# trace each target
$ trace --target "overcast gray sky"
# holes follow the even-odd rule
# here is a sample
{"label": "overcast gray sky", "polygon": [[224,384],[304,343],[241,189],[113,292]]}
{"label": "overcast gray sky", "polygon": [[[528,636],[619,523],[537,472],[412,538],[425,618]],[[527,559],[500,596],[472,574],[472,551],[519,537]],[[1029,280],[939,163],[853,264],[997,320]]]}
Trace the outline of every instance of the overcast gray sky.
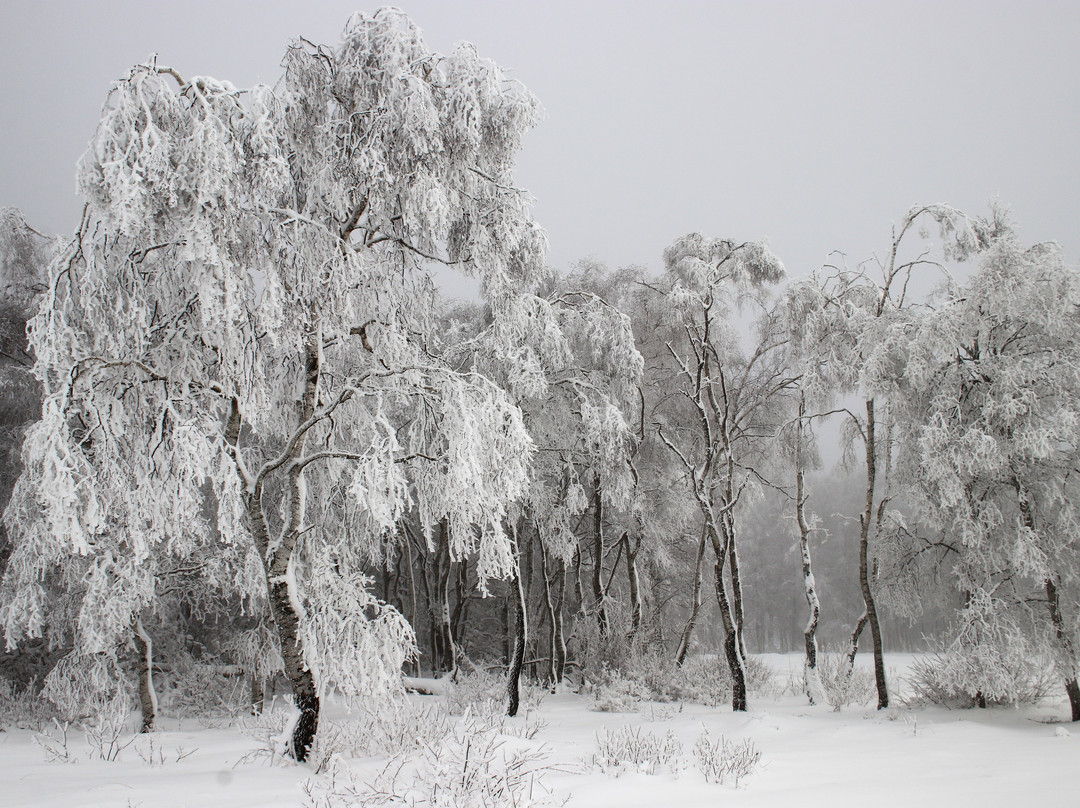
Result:
{"label": "overcast gray sky", "polygon": [[[946,202],[979,213],[995,195],[1012,207],[1028,241],[1055,239],[1075,258],[1080,237],[1080,2],[1023,2],[657,2],[443,2],[419,0],[404,5],[435,50],[446,52],[459,40],[469,40],[537,93],[548,114],[520,155],[518,181],[536,196],[535,217],[550,232],[550,264],[562,268],[587,255],[617,266],[638,262],[659,269],[664,246],[691,230],[738,239],[767,238],[793,274],[817,268],[834,248],[860,259],[887,243],[890,224],[915,202]],[[296,36],[334,44],[357,0],[156,3],[131,0],[76,2],[0,0],[0,205],[19,206],[38,229],[67,234],[77,223],[80,202],[74,197],[73,166],[91,136],[110,84],[152,53],[184,75],[211,75],[241,86],[275,81],[285,44]]]}

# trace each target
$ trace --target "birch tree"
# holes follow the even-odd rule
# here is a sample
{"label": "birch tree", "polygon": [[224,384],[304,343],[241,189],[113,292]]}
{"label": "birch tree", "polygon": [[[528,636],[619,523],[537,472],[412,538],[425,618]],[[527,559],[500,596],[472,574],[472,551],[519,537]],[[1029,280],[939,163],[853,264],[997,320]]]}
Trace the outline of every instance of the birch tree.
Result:
{"label": "birch tree", "polygon": [[186,558],[199,540],[188,528],[205,480],[216,498],[219,542],[238,545],[251,560],[235,583],[254,608],[270,612],[298,711],[291,754],[303,761],[317,730],[320,700],[331,687],[353,699],[395,690],[415,640],[403,616],[372,597],[362,565],[409,506],[416,506],[425,535],[445,521],[454,557],[474,553],[481,580],[513,573],[514,558],[504,524],[508,506],[525,492],[532,446],[518,410],[503,390],[476,372],[454,369],[439,357],[431,266],[442,264],[479,278],[495,322],[492,349],[512,358],[545,244],[512,175],[515,152],[539,112],[534,97],[465,43],[447,57],[429,51],[417,26],[394,8],[353,16],[336,48],[299,41],[288,47],[279,84],[242,90],[208,77],[187,78],[155,63],[137,66],[113,87],[77,177],[86,205],[80,229],[63,256],[52,265],[45,307],[30,328],[45,399],[42,418],[27,440],[24,457],[37,470],[6,518],[19,543],[4,585],[3,619],[11,637],[39,633],[46,604],[42,577],[89,563],[92,593],[74,618],[76,642],[90,654],[110,646],[152,596],[147,571],[161,555]]}
{"label": "birch tree", "polygon": [[[908,291],[914,274],[930,269],[938,279],[944,260],[964,260],[990,244],[1003,223],[996,218],[986,220],[972,219],[946,205],[913,206],[893,229],[888,252],[852,270],[837,265],[809,280],[792,286],[788,296],[794,349],[805,358],[804,377],[807,394],[816,400],[836,402],[842,395],[856,395],[860,401],[858,408],[841,407],[849,446],[863,444],[862,462],[866,475],[865,502],[859,518],[858,578],[865,608],[852,634],[848,666],[853,665],[862,631],[869,626],[873,644],[879,710],[889,705],[883,654],[883,644],[875,594],[874,540],[887,533],[899,517],[889,504],[898,491],[889,484],[893,447],[889,439],[891,395],[896,391],[907,359],[907,340],[916,314]],[[920,229],[925,224],[937,224],[943,252],[934,254],[926,245],[912,252],[908,242],[917,235],[928,235]]]}
{"label": "birch tree", "polygon": [[667,297],[679,336],[665,345],[677,369],[673,381],[692,416],[686,427],[658,424],[659,437],[680,462],[704,522],[705,534],[713,550],[715,591],[725,634],[724,648],[733,683],[732,707],[737,711],[747,710],[743,602],[739,563],[736,509],[746,486],[757,484],[760,472],[755,468],[762,442],[777,429],[775,406],[791,381],[783,361],[783,338],[766,315],[758,321],[760,339],[750,352],[744,353],[732,320],[732,302],[762,302],[762,294],[784,274],[780,262],[761,242],[738,243],[692,234],[677,240],[665,253]]}
{"label": "birch tree", "polygon": [[945,675],[957,686],[986,698],[1008,698],[1017,674],[1050,659],[1066,690],[1073,721],[1080,720],[1079,658],[1076,632],[1080,594],[1080,522],[1076,510],[1080,445],[1080,270],[1066,262],[1056,243],[1025,247],[1011,232],[997,239],[968,284],[952,287],[914,335],[906,375],[911,390],[906,402],[912,427],[905,460],[918,483],[916,503],[943,537],[939,542],[917,541],[915,550],[938,549],[961,604],[950,631]]}
{"label": "birch tree", "polygon": [[[567,652],[562,613],[567,602],[566,568],[580,552],[578,531],[592,500],[594,520],[602,520],[605,507],[630,511],[635,485],[630,460],[636,440],[627,415],[635,405],[643,364],[628,317],[603,295],[604,273],[594,266],[592,271],[552,280],[548,294],[534,299],[522,318],[534,325],[516,335],[517,357],[509,363],[491,343],[499,338],[496,329],[473,323],[471,339],[467,331],[455,333],[460,361],[499,381],[522,409],[527,429],[537,449],[527,488],[514,520],[517,545],[537,539],[535,546],[517,548],[539,552],[544,607],[550,630],[548,648],[549,678],[554,686],[562,682]],[[525,647],[526,611],[524,582],[519,578],[510,589],[514,607],[509,684],[510,715],[516,711],[517,680]],[[599,613],[603,606],[603,591],[592,605]]]}

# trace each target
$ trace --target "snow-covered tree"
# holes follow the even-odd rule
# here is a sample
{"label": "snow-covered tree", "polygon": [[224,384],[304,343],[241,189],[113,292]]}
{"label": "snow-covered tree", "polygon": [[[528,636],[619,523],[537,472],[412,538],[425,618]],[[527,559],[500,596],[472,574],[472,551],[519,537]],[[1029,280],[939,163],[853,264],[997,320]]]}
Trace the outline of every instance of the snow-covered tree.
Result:
{"label": "snow-covered tree", "polygon": [[[6,505],[19,470],[19,450],[26,425],[38,416],[40,409],[40,389],[32,373],[33,356],[27,343],[26,324],[36,311],[37,299],[43,289],[45,270],[57,245],[25,223],[22,212],[14,208],[0,208],[0,462],[0,507]],[[6,559],[7,542],[5,529],[0,524],[0,566]]]}
{"label": "snow-covered tree", "polygon": [[961,605],[950,633],[947,663],[957,686],[985,698],[1008,698],[1017,673],[1050,658],[1066,687],[1073,721],[1080,720],[1078,621],[1080,617],[1080,520],[1077,510],[1080,435],[1080,270],[1066,262],[1057,244],[1024,245],[1011,233],[998,239],[981,260],[980,268],[963,287],[953,286],[913,335],[905,376],[911,390],[905,401],[912,434],[904,461],[918,484],[916,502],[942,536],[938,543]]}
{"label": "snow-covered tree", "polygon": [[[916,317],[909,294],[913,273],[926,268],[943,269],[942,260],[963,260],[991,244],[1002,224],[998,218],[983,220],[970,218],[953,208],[941,204],[912,207],[894,228],[887,254],[853,270],[837,266],[804,282],[793,284],[786,297],[794,352],[803,358],[803,387],[809,399],[823,405],[836,404],[841,396],[858,395],[862,405],[854,411],[843,407],[848,444],[863,443],[866,478],[865,506],[859,517],[859,579],[865,607],[852,635],[850,657],[852,665],[862,631],[869,625],[873,642],[879,709],[889,706],[881,631],[874,591],[874,541],[891,530],[898,516],[888,505],[897,492],[889,480],[893,450],[890,439],[890,401],[904,373],[910,328]],[[923,223],[937,223],[944,254],[934,256],[928,247],[912,253],[907,242]]]}
{"label": "snow-covered tree", "polygon": [[[525,492],[532,446],[518,410],[503,390],[476,372],[456,369],[439,357],[433,265],[443,264],[479,278],[495,324],[492,349],[513,358],[531,297],[524,292],[541,266],[545,240],[511,174],[522,135],[538,118],[535,98],[465,43],[447,57],[429,51],[417,26],[395,8],[353,16],[336,48],[300,41],[288,47],[279,84],[242,90],[208,77],[185,78],[154,63],[138,66],[112,89],[77,178],[87,206],[75,239],[51,268],[45,306],[30,328],[45,399],[42,418],[27,440],[23,455],[33,472],[6,516],[18,544],[4,583],[3,619],[10,637],[40,633],[47,604],[44,577],[79,575],[89,588],[72,618],[74,642],[89,655],[114,647],[152,597],[156,558],[190,558],[206,540],[242,548],[235,584],[254,609],[269,608],[298,711],[292,754],[304,760],[317,728],[320,697],[331,687],[351,697],[398,688],[401,662],[413,651],[412,630],[399,613],[374,599],[362,567],[408,507],[416,507],[425,535],[444,522],[454,557],[474,552],[480,579],[512,574],[515,559],[503,524],[508,506]],[[194,529],[206,480],[217,503],[217,534]]]}
{"label": "snow-covered tree", "polygon": [[784,364],[783,335],[768,310],[756,310],[758,339],[750,351],[744,351],[734,321],[732,303],[764,305],[766,291],[783,277],[783,265],[762,242],[738,243],[691,234],[678,239],[665,252],[665,294],[677,336],[665,344],[674,366],[671,389],[685,401],[690,417],[683,423],[658,423],[659,437],[682,465],[685,478],[704,521],[705,535],[713,550],[715,590],[725,635],[725,653],[733,683],[732,709],[747,710],[743,601],[739,564],[736,510],[746,487],[758,484],[764,442],[776,434],[779,402],[792,380]]}
{"label": "snow-covered tree", "polygon": [[[36,310],[39,297],[44,288],[45,271],[59,245],[59,239],[50,239],[27,224],[20,210],[13,208],[0,208],[0,511],[6,507],[21,469],[20,453],[25,432],[41,412],[41,389],[32,371],[33,357],[27,342],[26,324]],[[6,564],[10,550],[6,527],[0,521],[0,571]],[[17,675],[5,665],[0,676],[11,673],[19,687],[28,683],[26,674]],[[18,654],[6,657],[0,656],[0,661],[16,663]]]}
{"label": "snow-covered tree", "polygon": [[[525,576],[532,570],[531,555],[538,555],[544,615],[550,630],[546,654],[549,660],[548,676],[555,685],[563,679],[567,652],[563,618],[567,602],[566,567],[582,558],[578,529],[592,505],[590,546],[594,557],[592,580],[597,581],[602,560],[604,512],[609,508],[629,510],[633,500],[634,482],[630,460],[635,440],[628,413],[636,408],[642,365],[629,319],[606,296],[608,279],[603,268],[588,264],[569,276],[551,279],[544,297],[535,297],[522,312],[522,321],[531,324],[514,335],[518,355],[508,358],[495,347],[500,338],[498,323],[488,325],[484,311],[465,311],[457,327],[458,349],[448,354],[500,382],[522,409],[526,427],[537,449],[525,496],[514,514],[515,534]],[[519,580],[511,588],[514,608],[510,666],[510,715],[516,710],[517,677],[525,647],[525,583]],[[594,582],[591,601],[579,604],[602,622],[604,594]]]}

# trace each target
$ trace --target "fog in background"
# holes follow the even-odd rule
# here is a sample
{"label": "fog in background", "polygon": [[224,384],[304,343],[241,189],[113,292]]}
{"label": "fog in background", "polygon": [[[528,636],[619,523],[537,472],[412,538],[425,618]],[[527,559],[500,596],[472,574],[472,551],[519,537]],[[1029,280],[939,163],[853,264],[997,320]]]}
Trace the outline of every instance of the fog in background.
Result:
{"label": "fog in background", "polygon": [[[1073,2],[438,2],[426,0],[405,5],[433,48],[445,52],[467,39],[536,92],[548,113],[521,153],[517,180],[536,196],[535,215],[551,236],[550,264],[561,269],[588,255],[615,266],[637,263],[659,270],[663,248],[679,235],[692,230],[739,239],[767,238],[793,275],[810,272],[840,248],[856,261],[886,249],[890,224],[915,202],[945,202],[980,213],[992,196],[1010,204],[1028,242],[1056,238],[1075,257],[1080,216],[1080,162],[1074,158],[1080,111],[1080,4]],[[356,2],[202,2],[36,2],[0,0],[0,205],[19,206],[38,229],[69,234],[77,224],[80,207],[73,184],[74,164],[91,136],[110,84],[152,53],[185,76],[212,75],[242,87],[277,80],[279,60],[292,37],[334,44]]]}

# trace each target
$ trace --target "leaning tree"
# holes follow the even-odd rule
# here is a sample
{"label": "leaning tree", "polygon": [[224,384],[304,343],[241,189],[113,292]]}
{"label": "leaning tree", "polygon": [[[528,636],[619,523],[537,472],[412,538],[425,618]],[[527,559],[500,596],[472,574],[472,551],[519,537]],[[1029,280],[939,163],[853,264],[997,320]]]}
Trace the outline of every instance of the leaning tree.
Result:
{"label": "leaning tree", "polygon": [[[456,369],[440,358],[434,265],[446,265],[479,279],[498,329],[491,348],[513,358],[523,298],[542,261],[546,241],[511,173],[521,139],[539,116],[534,97],[465,43],[447,57],[429,51],[418,28],[398,10],[352,17],[336,48],[299,41],[288,47],[279,84],[243,90],[207,77],[186,78],[155,63],[139,65],[113,87],[77,177],[86,205],[76,237],[50,270],[46,304],[30,329],[45,398],[42,419],[27,439],[24,455],[30,471],[7,520],[18,544],[4,584],[3,618],[10,637],[41,632],[51,579],[78,565],[90,587],[73,617],[75,643],[89,658],[111,653],[153,594],[147,575],[161,557],[202,557],[201,540],[241,545],[252,562],[233,577],[252,609],[269,610],[299,714],[292,736],[292,755],[305,759],[317,729],[320,697],[331,687],[352,698],[399,686],[401,662],[413,651],[413,632],[402,616],[370,595],[364,564],[408,507],[416,507],[425,534],[443,522],[455,557],[475,552],[479,579],[511,574],[514,558],[504,525],[507,508],[525,489],[532,446],[517,409],[501,389],[476,372]],[[217,531],[190,531],[208,482],[217,506]]]}

